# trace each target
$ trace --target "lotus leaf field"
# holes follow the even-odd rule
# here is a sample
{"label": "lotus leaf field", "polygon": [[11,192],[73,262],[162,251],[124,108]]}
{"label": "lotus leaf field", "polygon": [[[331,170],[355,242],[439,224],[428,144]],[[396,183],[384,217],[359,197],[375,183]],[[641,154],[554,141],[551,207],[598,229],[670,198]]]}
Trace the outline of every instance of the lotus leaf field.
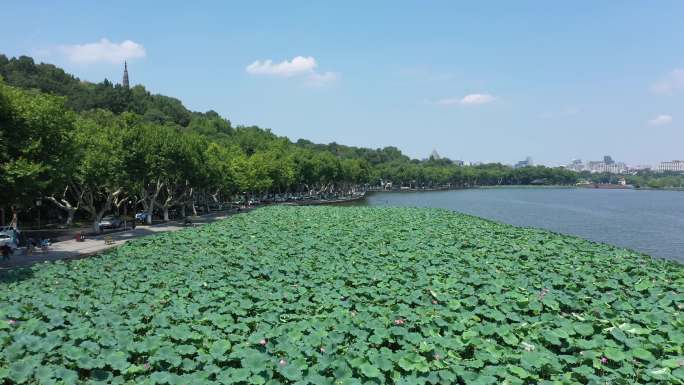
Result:
{"label": "lotus leaf field", "polygon": [[104,255],[76,261],[41,264],[28,271],[7,272],[0,284],[0,343],[2,350],[0,377],[8,384],[402,384],[684,384],[684,266],[626,250],[535,229],[518,228],[444,210],[395,208],[269,207],[202,227],[132,241]]}

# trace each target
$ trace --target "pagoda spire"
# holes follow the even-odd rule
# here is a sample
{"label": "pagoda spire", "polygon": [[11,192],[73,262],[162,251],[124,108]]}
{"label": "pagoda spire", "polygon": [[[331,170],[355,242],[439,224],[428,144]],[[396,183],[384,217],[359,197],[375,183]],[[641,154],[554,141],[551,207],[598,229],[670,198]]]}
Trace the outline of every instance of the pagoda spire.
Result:
{"label": "pagoda spire", "polygon": [[124,65],[123,81],[122,83],[123,87],[127,89],[129,88],[129,79],[127,67],[127,63],[125,60]]}

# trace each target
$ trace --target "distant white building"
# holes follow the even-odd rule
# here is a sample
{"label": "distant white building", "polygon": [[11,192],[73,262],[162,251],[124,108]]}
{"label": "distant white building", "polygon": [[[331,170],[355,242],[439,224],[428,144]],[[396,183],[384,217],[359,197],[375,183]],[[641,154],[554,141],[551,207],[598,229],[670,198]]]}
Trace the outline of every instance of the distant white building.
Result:
{"label": "distant white building", "polygon": [[588,167],[587,168],[590,172],[595,173],[615,173],[613,174],[623,173],[627,171],[627,167],[625,163],[619,162],[607,163],[603,161],[593,161],[588,163]]}
{"label": "distant white building", "polygon": [[664,172],[668,171],[673,172],[684,172],[684,161],[680,160],[675,160],[667,162],[662,162],[656,166],[655,171],[660,172]]}
{"label": "distant white building", "polygon": [[585,166],[581,159],[573,159],[571,163],[566,166],[565,167],[565,168],[573,171],[580,172],[584,170]]}
{"label": "distant white building", "polygon": [[529,156],[525,158],[527,159],[517,162],[514,166],[514,168],[518,168],[529,167],[533,166],[533,162],[531,157]]}
{"label": "distant white building", "polygon": [[651,165],[635,165],[637,166],[633,166],[629,167],[630,169],[631,170],[636,171],[649,170],[653,169]]}
{"label": "distant white building", "polygon": [[434,160],[438,160],[442,158],[441,157],[436,150],[437,149],[433,149],[433,150],[429,158],[430,159]]}
{"label": "distant white building", "polygon": [[566,165],[565,168],[577,172],[588,171],[594,173],[612,173],[616,174],[625,173],[629,170],[628,166],[623,162],[615,162],[609,155],[604,156],[604,160],[598,161],[589,161],[585,163],[578,159],[573,160],[570,164]]}

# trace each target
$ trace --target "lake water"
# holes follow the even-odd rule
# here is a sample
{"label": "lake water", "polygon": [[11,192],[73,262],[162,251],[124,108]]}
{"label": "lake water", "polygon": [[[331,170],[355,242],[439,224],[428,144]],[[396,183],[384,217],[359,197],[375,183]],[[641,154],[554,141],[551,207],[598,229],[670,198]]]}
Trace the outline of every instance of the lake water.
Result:
{"label": "lake water", "polygon": [[478,189],[426,192],[392,192],[372,193],[359,204],[373,206],[399,206],[445,208],[514,225],[540,228],[633,249],[650,255],[672,259],[684,263],[684,191],[628,190],[528,188],[486,188]]}

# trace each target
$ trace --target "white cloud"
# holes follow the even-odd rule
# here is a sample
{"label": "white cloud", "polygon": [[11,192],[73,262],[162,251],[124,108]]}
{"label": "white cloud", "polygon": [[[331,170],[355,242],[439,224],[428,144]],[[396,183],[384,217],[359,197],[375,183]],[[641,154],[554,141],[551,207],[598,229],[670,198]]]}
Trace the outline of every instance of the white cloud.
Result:
{"label": "white cloud", "polygon": [[285,60],[279,63],[275,63],[271,60],[256,60],[245,68],[246,72],[252,75],[264,75],[280,77],[300,77],[305,79],[305,84],[309,86],[323,86],[331,83],[339,79],[339,74],[334,72],[325,72],[321,73],[316,71],[318,64],[314,57],[308,57],[298,56],[290,60]]}
{"label": "white cloud", "polygon": [[478,94],[470,94],[466,95],[461,98],[449,98],[438,100],[436,104],[445,106],[458,105],[477,105],[490,103],[496,100],[496,98],[489,94]]}
{"label": "white cloud", "polygon": [[254,75],[268,75],[283,76],[287,77],[312,72],[317,65],[316,60],[312,57],[306,57],[298,56],[289,61],[285,60],[279,63],[275,64],[270,60],[260,61],[259,59],[246,67],[247,72]]}
{"label": "white cloud", "polygon": [[336,81],[339,79],[339,75],[334,72],[330,72],[320,73],[312,72],[308,77],[306,83],[307,85],[315,87],[325,86],[326,85]]}
{"label": "white cloud", "polygon": [[673,120],[672,116],[664,114],[661,114],[652,119],[648,121],[649,125],[654,126],[661,126],[670,124]]}
{"label": "white cloud", "polygon": [[496,99],[492,95],[486,94],[470,94],[465,96],[461,100],[461,104],[467,105],[486,104],[494,101]]}
{"label": "white cloud", "polygon": [[680,68],[672,71],[662,79],[651,86],[651,91],[655,93],[670,93],[684,88],[684,68]]}
{"label": "white cloud", "polygon": [[57,47],[57,51],[67,57],[67,59],[75,63],[87,64],[105,61],[103,62],[119,63],[126,60],[141,58],[146,56],[146,49],[140,44],[130,40],[126,40],[120,43],[112,42],[105,38],[98,40],[98,42],[72,45],[63,45]]}

